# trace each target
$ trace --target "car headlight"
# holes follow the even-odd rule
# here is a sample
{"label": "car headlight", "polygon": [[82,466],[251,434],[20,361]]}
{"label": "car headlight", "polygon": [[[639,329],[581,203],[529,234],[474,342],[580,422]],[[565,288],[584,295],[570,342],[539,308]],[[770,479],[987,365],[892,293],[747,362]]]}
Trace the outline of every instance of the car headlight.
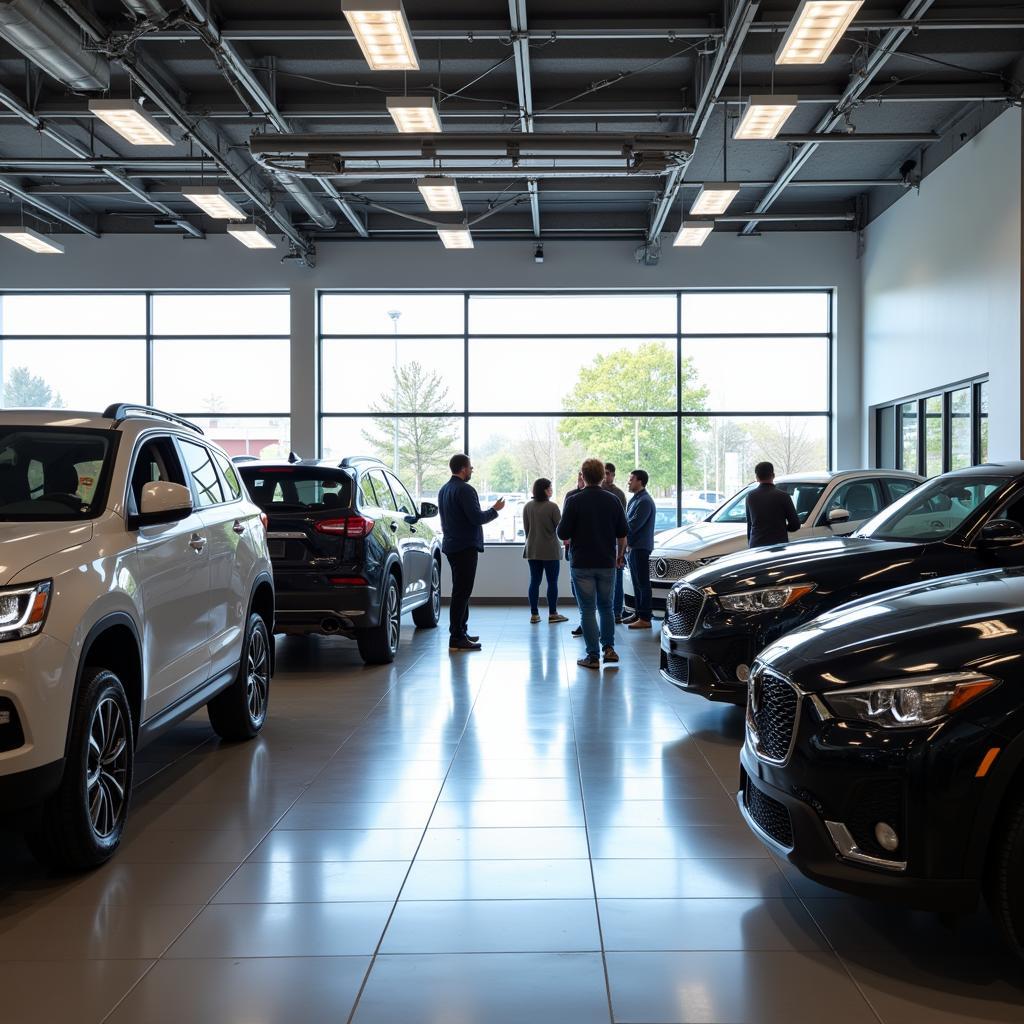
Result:
{"label": "car headlight", "polygon": [[50,601],[52,581],[46,580],[37,583],[10,587],[0,588],[0,641],[15,640],[35,635],[43,628]]}
{"label": "car headlight", "polygon": [[935,724],[998,685],[998,679],[965,671],[878,684],[873,686],[822,694],[822,698],[830,710],[840,718],[860,721],[886,728],[907,728]]}
{"label": "car headlight", "polygon": [[796,585],[773,587],[733,594],[719,596],[718,601],[727,612],[752,613],[782,609],[794,603],[815,589],[815,584]]}

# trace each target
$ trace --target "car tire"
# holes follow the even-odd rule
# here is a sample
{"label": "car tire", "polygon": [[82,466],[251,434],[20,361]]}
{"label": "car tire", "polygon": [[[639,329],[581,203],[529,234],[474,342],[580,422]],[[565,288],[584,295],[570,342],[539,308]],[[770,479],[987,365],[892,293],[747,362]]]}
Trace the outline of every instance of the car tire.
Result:
{"label": "car tire", "polygon": [[356,636],[359,652],[365,664],[387,664],[393,662],[397,653],[401,626],[401,606],[398,580],[393,573],[388,573],[381,602],[380,621],[377,626],[358,630]]}
{"label": "car tire", "polygon": [[432,558],[430,589],[427,603],[419,607],[412,612],[412,617],[415,627],[422,629],[432,629],[437,627],[441,616],[441,573],[440,560]]}
{"label": "car tire", "polygon": [[263,617],[251,612],[246,632],[237,676],[234,682],[210,701],[207,707],[210,723],[214,730],[222,739],[239,742],[252,739],[260,732],[266,720],[269,701],[271,673],[271,653],[269,635]]}
{"label": "car tire", "polygon": [[38,825],[25,835],[30,848],[37,860],[51,867],[68,870],[87,870],[99,866],[112,856],[120,843],[129,807],[133,777],[135,738],[130,706],[121,680],[110,670],[96,666],[84,668],[78,701],[73,709],[66,762],[59,789],[43,804]]}
{"label": "car tire", "polygon": [[990,910],[1005,943],[1018,958],[1024,960],[1024,879],[1019,868],[1024,861],[1024,798],[1016,798],[1003,816],[1001,826],[996,835],[986,883],[986,896]]}

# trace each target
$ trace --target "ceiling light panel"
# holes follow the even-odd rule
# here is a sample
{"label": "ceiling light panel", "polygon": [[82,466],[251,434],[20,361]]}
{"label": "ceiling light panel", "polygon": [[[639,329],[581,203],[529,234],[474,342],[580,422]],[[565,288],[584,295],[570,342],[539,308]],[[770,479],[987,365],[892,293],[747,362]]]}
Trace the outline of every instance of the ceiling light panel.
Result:
{"label": "ceiling light panel", "polygon": [[776,54],[776,63],[782,65],[819,65],[825,63],[863,4],[863,0],[802,0]]}
{"label": "ceiling light panel", "polygon": [[713,223],[702,221],[684,221],[674,239],[673,246],[680,247],[698,247],[703,245],[714,229]]}
{"label": "ceiling light panel", "polygon": [[246,214],[222,193],[217,186],[190,186],[182,189],[182,195],[198,207],[211,218],[227,220],[246,220]]}
{"label": "ceiling light panel", "polygon": [[735,131],[734,138],[740,140],[768,140],[775,139],[788,119],[797,108],[797,97],[793,95],[782,95],[776,96],[763,95],[751,97]]}
{"label": "ceiling light panel", "polygon": [[710,216],[724,213],[740,191],[740,187],[737,183],[718,182],[714,183],[705,183],[690,209],[691,214],[697,216]]}
{"label": "ceiling light panel", "polygon": [[451,228],[438,228],[438,235],[443,244],[446,249],[470,249],[474,248],[474,243],[470,230],[466,227],[455,227]]}
{"label": "ceiling light panel", "polygon": [[419,64],[409,25],[400,0],[342,0],[341,9],[371,70],[419,70]]}
{"label": "ceiling light panel", "polygon": [[442,128],[434,97],[412,96],[410,97],[387,97],[387,108],[399,131],[403,133],[440,133]]}
{"label": "ceiling light panel", "polygon": [[47,236],[28,227],[22,226],[5,226],[0,228],[0,236],[5,238],[37,254],[64,254],[64,246]]}
{"label": "ceiling light panel", "polygon": [[106,124],[129,143],[140,146],[172,146],[176,143],[163,129],[153,117],[131,100],[90,100],[88,106],[91,113]]}
{"label": "ceiling light panel", "polygon": [[452,178],[441,176],[433,176],[421,179],[417,182],[417,186],[429,210],[433,212],[456,212],[464,210],[456,183]]}
{"label": "ceiling light panel", "polygon": [[229,224],[226,229],[228,234],[248,248],[253,249],[275,249],[276,245],[268,235],[256,224]]}

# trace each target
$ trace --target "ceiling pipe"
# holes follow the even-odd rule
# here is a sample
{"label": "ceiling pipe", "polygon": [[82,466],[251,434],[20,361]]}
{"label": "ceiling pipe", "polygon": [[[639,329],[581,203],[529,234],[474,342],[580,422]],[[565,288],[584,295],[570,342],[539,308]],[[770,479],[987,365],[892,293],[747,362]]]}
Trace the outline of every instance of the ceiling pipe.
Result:
{"label": "ceiling pipe", "polygon": [[80,31],[57,10],[40,0],[0,0],[0,37],[48,74],[74,91],[88,93],[107,91],[110,83],[110,66],[100,54],[87,52],[83,49]]}
{"label": "ceiling pipe", "polygon": [[45,213],[49,218],[63,223],[95,238],[100,238],[100,233],[73,215],[62,210],[47,200],[33,195],[27,191],[23,184],[11,178],[0,176],[0,191],[4,191],[17,198],[23,202]]}
{"label": "ceiling pipe", "polygon": [[161,20],[167,17],[168,12],[159,0],[122,0],[123,5],[140,20]]}

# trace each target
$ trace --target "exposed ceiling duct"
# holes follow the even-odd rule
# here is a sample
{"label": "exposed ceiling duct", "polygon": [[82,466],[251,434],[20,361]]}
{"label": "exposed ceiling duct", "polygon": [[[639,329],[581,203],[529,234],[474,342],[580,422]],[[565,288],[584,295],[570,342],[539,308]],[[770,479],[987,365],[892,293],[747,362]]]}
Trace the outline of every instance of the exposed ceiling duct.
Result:
{"label": "exposed ceiling duct", "polygon": [[53,7],[38,0],[0,0],[0,36],[44,71],[74,91],[87,93],[107,91],[110,84],[110,66],[100,54],[84,50],[79,30]]}
{"label": "exposed ceiling duct", "polygon": [[164,19],[168,13],[165,7],[157,0],[122,0],[124,6],[141,20],[154,19]]}

